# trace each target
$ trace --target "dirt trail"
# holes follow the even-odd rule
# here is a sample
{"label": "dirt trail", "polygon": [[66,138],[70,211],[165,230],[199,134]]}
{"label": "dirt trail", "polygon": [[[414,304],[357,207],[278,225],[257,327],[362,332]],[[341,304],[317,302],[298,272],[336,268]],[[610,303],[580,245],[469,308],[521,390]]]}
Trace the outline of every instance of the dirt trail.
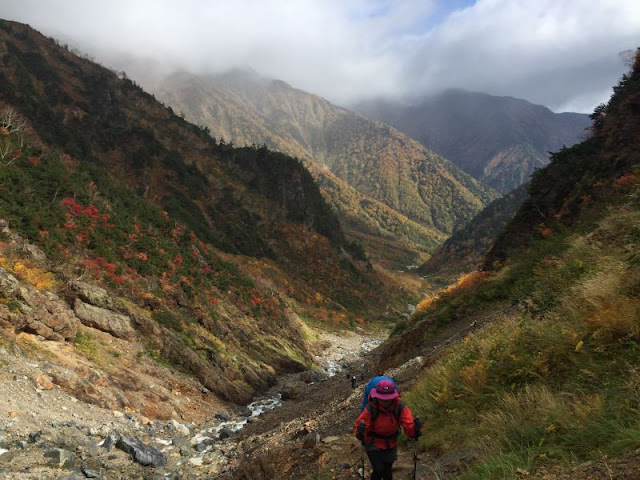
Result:
{"label": "dirt trail", "polygon": [[[285,402],[277,409],[266,413],[241,431],[236,439],[243,458],[223,479],[314,479],[318,478],[349,479],[356,473],[362,462],[362,449],[350,430],[358,414],[363,392],[363,385],[376,373],[375,368],[378,363],[379,349],[375,349],[361,357],[350,355],[348,372],[357,378],[356,387],[352,389],[349,377],[345,372],[312,384],[306,385],[296,398]],[[329,335],[332,346],[325,356],[340,356],[346,351],[357,352],[361,344],[367,340],[365,336],[350,333],[343,335]],[[399,369],[383,373],[392,375],[397,379],[400,389],[406,387],[415,377],[422,364],[422,359],[416,359]],[[400,458],[396,466],[399,472],[409,472],[413,467],[412,452],[404,445],[400,450]],[[365,372],[365,379],[361,381],[360,372]],[[370,472],[367,460],[366,471]]]}
{"label": "dirt trail", "polygon": [[[366,478],[370,477],[370,467],[359,443],[352,434],[353,423],[359,412],[364,384],[379,364],[380,347],[352,361],[354,374],[364,369],[368,376],[353,389],[346,375],[339,375],[316,384],[307,385],[300,397],[286,402],[278,409],[263,415],[260,420],[246,427],[236,438],[241,458],[226,475],[219,477],[225,480],[260,480],[303,479],[350,480],[362,477],[357,473],[364,461]],[[543,469],[535,472],[518,471],[508,478],[516,479],[527,478],[539,480],[640,480],[640,449],[615,459],[606,459],[581,465]],[[449,346],[458,342],[485,323],[481,318],[451,325],[433,338],[425,348],[426,356],[414,358],[397,368],[384,372],[397,380],[401,392],[409,387],[416,379],[421,369],[430,364]],[[424,452],[418,452],[416,480],[438,480],[451,479],[478,460],[480,449],[465,449],[434,457]],[[399,444],[398,460],[394,465],[394,478],[402,480],[413,478],[414,441],[406,441]],[[332,338],[333,348],[339,350],[345,338]],[[349,342],[357,342],[357,336],[350,336]]]}
{"label": "dirt trail", "polygon": [[[216,451],[222,455],[220,463],[214,463],[216,453],[210,452],[203,458],[193,441],[200,427],[176,424],[182,431],[147,422],[138,412],[118,412],[82,402],[51,383],[43,367],[49,362],[36,360],[6,340],[0,349],[0,479],[22,480],[63,479],[65,470],[51,465],[51,460],[42,457],[44,450],[59,445],[77,453],[76,464],[67,473],[78,472],[78,462],[82,463],[82,472],[93,470],[86,465],[97,464],[102,476],[86,478],[164,480],[168,479],[277,480],[351,480],[359,477],[357,473],[362,464],[363,452],[351,429],[359,410],[364,383],[374,373],[379,362],[380,348],[360,356],[360,347],[371,338],[357,333],[334,333],[324,335],[326,350],[318,353],[330,360],[349,363],[349,373],[357,376],[357,387],[353,389],[345,371],[322,380],[301,374],[282,379],[272,392],[286,392],[290,396],[280,407],[256,417],[241,430],[216,443]],[[591,464],[514,474],[513,478],[530,478],[540,480],[584,480],[639,479],[640,450],[612,460],[605,459]],[[159,436],[183,447],[167,451],[170,463],[164,469],[136,466],[123,451],[98,449],[94,444],[114,432],[133,435],[150,442]],[[449,345],[458,341],[479,325],[456,325],[434,339],[425,351],[428,356],[415,358],[400,367],[384,372],[397,379],[401,393],[409,388],[423,367],[429,364]],[[477,458],[478,451],[467,450],[454,452],[435,459],[420,452],[416,478],[423,480],[451,479]],[[403,442],[399,448],[399,458],[394,467],[394,478],[401,480],[413,478],[413,442]],[[217,410],[216,404],[198,405],[199,414],[212,419]],[[365,458],[366,479],[371,472]],[[360,381],[360,372],[365,372],[365,381]]]}

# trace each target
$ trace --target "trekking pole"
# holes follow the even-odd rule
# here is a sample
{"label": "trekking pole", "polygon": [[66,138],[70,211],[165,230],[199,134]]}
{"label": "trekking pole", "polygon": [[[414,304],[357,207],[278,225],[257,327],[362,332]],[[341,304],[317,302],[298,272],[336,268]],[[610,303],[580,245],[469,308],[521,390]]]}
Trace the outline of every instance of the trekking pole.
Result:
{"label": "trekking pole", "polygon": [[414,428],[416,429],[414,441],[413,456],[413,461],[414,465],[413,472],[413,480],[416,480],[417,476],[418,449],[418,438],[420,437],[422,430],[422,423],[419,417],[415,417],[414,424]]}
{"label": "trekking pole", "polygon": [[413,480],[417,480],[417,463],[418,459],[417,450],[418,440],[417,437],[414,441],[413,458],[414,467],[413,470]]}
{"label": "trekking pole", "polygon": [[361,475],[364,480],[365,477],[365,454],[366,450],[364,440],[365,423],[362,420],[358,426],[358,431],[359,439],[361,443],[361,467],[362,471]]}

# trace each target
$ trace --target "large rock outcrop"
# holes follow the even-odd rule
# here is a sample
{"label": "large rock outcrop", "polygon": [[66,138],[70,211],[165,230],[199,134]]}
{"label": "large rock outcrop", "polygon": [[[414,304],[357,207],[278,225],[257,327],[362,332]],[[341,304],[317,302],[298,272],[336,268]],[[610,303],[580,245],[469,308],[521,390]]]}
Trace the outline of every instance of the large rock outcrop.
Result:
{"label": "large rock outcrop", "polygon": [[135,331],[132,327],[130,317],[116,313],[110,310],[86,303],[77,298],[74,304],[74,312],[83,324],[111,334],[117,337],[128,339],[135,337]]}
{"label": "large rock outcrop", "polygon": [[74,339],[80,322],[71,309],[58,297],[50,292],[42,292],[33,286],[21,282],[4,268],[0,267],[0,295],[7,300],[9,307],[2,316],[5,322],[11,321],[16,331],[24,331],[39,335],[49,340],[61,341]]}

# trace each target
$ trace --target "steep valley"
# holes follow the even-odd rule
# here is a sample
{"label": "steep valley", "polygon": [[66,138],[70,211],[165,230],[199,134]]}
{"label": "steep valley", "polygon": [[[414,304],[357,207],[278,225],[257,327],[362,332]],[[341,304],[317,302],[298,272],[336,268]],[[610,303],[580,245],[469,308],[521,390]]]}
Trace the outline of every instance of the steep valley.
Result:
{"label": "steep valley", "polygon": [[[0,480],[142,479],[147,480],[352,480],[371,470],[352,431],[366,379],[377,373],[392,375],[412,412],[424,419],[424,435],[416,442],[401,439],[395,476],[425,480],[484,480],[488,479],[585,480],[634,479],[640,469],[640,165],[640,56],[614,89],[614,97],[594,115],[588,139],[554,153],[527,186],[481,210],[496,193],[391,127],[370,121],[278,82],[250,77],[251,89],[232,76],[178,79],[227,100],[237,117],[191,97],[179,100],[204,109],[220,127],[193,124],[128,78],[81,57],[26,25],[0,20],[0,377]],[[272,121],[279,136],[252,144]],[[438,290],[420,275],[441,275]],[[295,129],[284,112],[301,120]],[[417,268],[435,250],[430,263]]]}

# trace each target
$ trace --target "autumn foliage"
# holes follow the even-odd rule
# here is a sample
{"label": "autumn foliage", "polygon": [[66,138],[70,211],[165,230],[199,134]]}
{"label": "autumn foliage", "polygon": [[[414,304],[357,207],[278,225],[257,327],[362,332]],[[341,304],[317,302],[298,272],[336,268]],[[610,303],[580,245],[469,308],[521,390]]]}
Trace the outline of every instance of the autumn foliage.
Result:
{"label": "autumn foliage", "polygon": [[476,289],[486,281],[492,274],[488,272],[476,271],[464,275],[457,280],[457,282],[440,291],[438,294],[423,300],[417,306],[417,312],[421,313],[425,312],[441,298],[444,297],[451,297],[459,294],[463,292],[470,292]]}

